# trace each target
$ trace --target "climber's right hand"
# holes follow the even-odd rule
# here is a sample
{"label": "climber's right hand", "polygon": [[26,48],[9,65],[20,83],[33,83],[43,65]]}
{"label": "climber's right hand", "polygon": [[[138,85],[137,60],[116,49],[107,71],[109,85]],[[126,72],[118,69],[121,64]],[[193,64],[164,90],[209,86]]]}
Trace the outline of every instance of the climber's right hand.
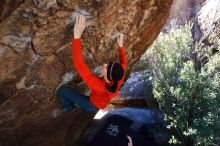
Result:
{"label": "climber's right hand", "polygon": [[76,20],[74,27],[74,38],[76,39],[81,38],[81,36],[85,28],[85,17],[82,15],[77,15]]}

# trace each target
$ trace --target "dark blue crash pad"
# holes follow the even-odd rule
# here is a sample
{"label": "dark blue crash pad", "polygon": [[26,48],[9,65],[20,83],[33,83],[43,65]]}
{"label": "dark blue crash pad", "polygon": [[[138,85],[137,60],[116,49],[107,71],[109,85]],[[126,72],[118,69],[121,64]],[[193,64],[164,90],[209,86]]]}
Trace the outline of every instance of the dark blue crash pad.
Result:
{"label": "dark blue crash pad", "polygon": [[157,146],[157,144],[153,141],[143,136],[139,133],[131,129],[130,127],[133,122],[133,121],[121,116],[117,115],[113,115],[107,119],[107,121],[104,126],[103,126],[99,132],[94,138],[88,145],[89,146],[128,146],[129,139],[128,141],[127,135],[129,135],[132,139],[133,146]]}

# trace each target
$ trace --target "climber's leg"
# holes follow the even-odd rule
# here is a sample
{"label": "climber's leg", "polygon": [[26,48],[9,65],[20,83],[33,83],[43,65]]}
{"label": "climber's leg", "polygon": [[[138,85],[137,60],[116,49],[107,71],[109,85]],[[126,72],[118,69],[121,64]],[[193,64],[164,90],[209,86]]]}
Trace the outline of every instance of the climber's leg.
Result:
{"label": "climber's leg", "polygon": [[[72,105],[76,104],[78,106],[82,107],[84,111],[90,111],[95,112],[99,110],[89,101],[89,97],[82,94],[76,92],[70,88],[62,86],[57,92],[57,94],[59,97],[62,103],[64,109],[68,110],[66,111],[73,110],[74,108],[74,106]],[[71,108],[72,106],[72,110]]]}
{"label": "climber's leg", "polygon": [[59,88],[57,92],[57,96],[58,96],[61,102],[62,106],[62,111],[67,112],[69,112],[74,111],[74,110],[76,107],[73,102],[71,102],[68,98],[67,93],[65,93],[65,88],[67,87],[63,87],[63,86]]}

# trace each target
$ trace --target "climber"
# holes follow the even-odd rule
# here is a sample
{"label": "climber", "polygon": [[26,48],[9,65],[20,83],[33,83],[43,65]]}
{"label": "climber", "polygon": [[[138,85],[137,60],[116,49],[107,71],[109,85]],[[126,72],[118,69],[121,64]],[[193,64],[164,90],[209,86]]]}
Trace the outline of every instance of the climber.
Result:
{"label": "climber", "polygon": [[103,64],[102,68],[100,71],[102,77],[97,77],[90,71],[88,67],[85,63],[82,56],[81,36],[85,28],[85,17],[81,15],[77,16],[74,28],[74,37],[72,40],[72,50],[73,64],[76,70],[83,80],[91,90],[90,96],[86,96],[79,93],[67,87],[63,86],[58,89],[57,94],[62,104],[62,111],[69,112],[75,110],[75,105],[81,107],[84,111],[88,111],[95,112],[106,107],[110,100],[115,97],[118,93],[123,81],[125,75],[126,67],[126,59],[123,46],[123,34],[121,33],[117,36],[117,40],[118,48],[120,63],[114,61],[107,64]]}

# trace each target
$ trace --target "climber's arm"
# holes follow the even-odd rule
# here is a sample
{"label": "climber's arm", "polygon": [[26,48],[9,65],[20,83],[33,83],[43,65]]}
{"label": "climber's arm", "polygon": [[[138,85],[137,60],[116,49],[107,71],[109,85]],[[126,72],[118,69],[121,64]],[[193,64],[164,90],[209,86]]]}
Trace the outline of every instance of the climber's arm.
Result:
{"label": "climber's arm", "polygon": [[124,51],[123,42],[123,35],[121,32],[117,37],[117,41],[119,48],[118,49],[120,62],[122,66],[124,69],[125,71],[126,65],[126,56]]}
{"label": "climber's arm", "polygon": [[102,82],[99,78],[94,75],[93,74],[85,63],[82,56],[81,38],[81,35],[85,28],[85,19],[83,16],[79,16],[78,18],[77,16],[76,22],[74,28],[74,38],[72,41],[72,58],[73,64],[76,70],[84,81],[88,86],[90,89],[94,89],[94,90],[98,89],[99,90],[103,88]]}
{"label": "climber's arm", "polygon": [[118,48],[120,62],[122,66],[124,69],[125,71],[126,65],[126,58],[125,54],[124,49],[125,48],[122,47]]}
{"label": "climber's arm", "polygon": [[84,81],[88,86],[90,89],[94,89],[94,90],[103,88],[102,85],[102,83],[100,79],[94,75],[93,74],[85,63],[82,56],[82,51],[81,42],[80,38],[78,39],[73,39],[72,42],[72,56],[73,64],[76,70]]}

